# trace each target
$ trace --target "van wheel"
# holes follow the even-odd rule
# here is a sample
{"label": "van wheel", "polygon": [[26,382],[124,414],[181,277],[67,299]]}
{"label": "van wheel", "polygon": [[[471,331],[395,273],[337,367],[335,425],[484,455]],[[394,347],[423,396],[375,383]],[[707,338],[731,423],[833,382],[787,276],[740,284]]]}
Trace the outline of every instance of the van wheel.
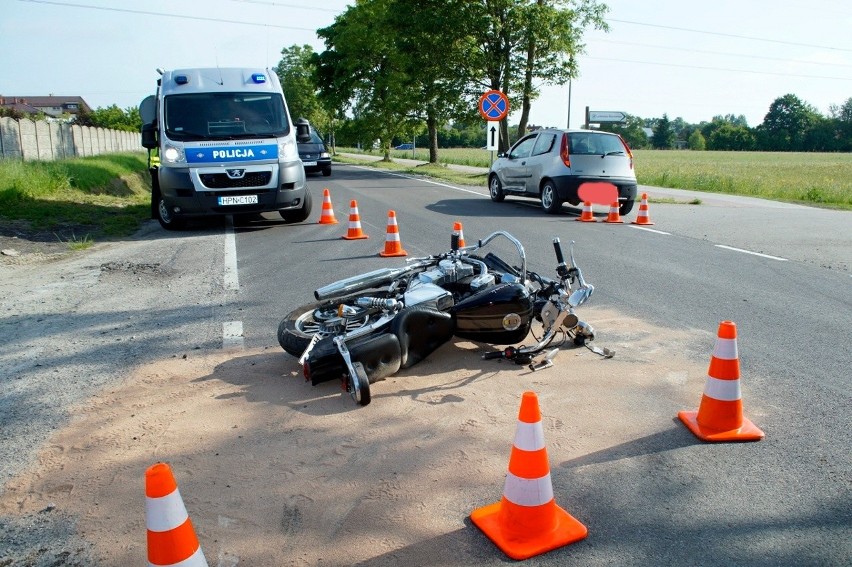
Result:
{"label": "van wheel", "polygon": [[302,208],[295,210],[279,210],[279,214],[285,223],[293,223],[302,222],[310,216],[312,208],[312,199],[311,194],[306,187],[305,198]]}
{"label": "van wheel", "polygon": [[541,187],[540,196],[541,204],[544,211],[549,214],[555,214],[561,209],[562,203],[558,195],[555,185],[551,180],[547,180]]}
{"label": "van wheel", "polygon": [[332,172],[331,167],[329,167],[322,170],[322,175],[326,177],[330,176]]}
{"label": "van wheel", "polygon": [[619,214],[622,216],[629,214],[632,210],[636,201],[631,199],[632,200],[626,200],[620,204],[619,209]]}
{"label": "van wheel", "polygon": [[169,209],[167,204],[163,198],[158,195],[157,207],[156,216],[157,214],[157,219],[162,228],[173,231],[182,230],[185,226],[185,220],[175,216]]}
{"label": "van wheel", "polygon": [[497,175],[496,174],[491,176],[489,183],[489,192],[491,200],[495,202],[501,202],[505,200],[505,195],[502,189],[502,185]]}

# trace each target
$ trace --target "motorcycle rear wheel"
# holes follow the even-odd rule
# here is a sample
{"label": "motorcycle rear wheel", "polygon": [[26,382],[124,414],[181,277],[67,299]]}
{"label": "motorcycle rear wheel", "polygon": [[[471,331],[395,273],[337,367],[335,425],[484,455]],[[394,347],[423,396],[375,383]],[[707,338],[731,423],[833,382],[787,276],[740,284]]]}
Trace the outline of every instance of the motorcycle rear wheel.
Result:
{"label": "motorcycle rear wheel", "polygon": [[[332,303],[314,303],[298,307],[286,315],[279,325],[277,335],[280,346],[288,353],[297,357],[301,356],[309,344],[315,334],[320,333],[322,337],[331,335],[320,330],[321,325],[324,320],[337,316],[338,303]],[[369,316],[365,314],[349,321],[346,327],[347,331],[351,331],[369,323]]]}

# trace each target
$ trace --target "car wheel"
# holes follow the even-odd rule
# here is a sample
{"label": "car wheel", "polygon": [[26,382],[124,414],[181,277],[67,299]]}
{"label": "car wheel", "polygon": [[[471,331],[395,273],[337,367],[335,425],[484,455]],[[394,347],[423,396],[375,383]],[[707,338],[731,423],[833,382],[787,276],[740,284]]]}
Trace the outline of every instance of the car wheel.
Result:
{"label": "car wheel", "polygon": [[330,176],[332,172],[331,167],[329,167],[322,170],[322,175],[326,177]]}
{"label": "car wheel", "polygon": [[502,189],[502,185],[497,175],[495,174],[491,176],[489,183],[489,192],[491,200],[495,202],[501,202],[505,199],[505,195]]}
{"label": "car wheel", "polygon": [[305,199],[302,208],[295,210],[279,210],[279,214],[285,223],[293,223],[302,222],[309,217],[312,209],[312,199],[311,194],[306,188]]}
{"label": "car wheel", "polygon": [[542,207],[547,214],[554,214],[558,212],[562,206],[562,202],[559,197],[554,183],[548,179],[541,187],[540,198]]}
{"label": "car wheel", "polygon": [[631,199],[632,200],[626,200],[621,203],[619,207],[619,214],[622,216],[629,214],[632,210],[636,201]]}
{"label": "car wheel", "polygon": [[157,204],[157,219],[162,228],[173,231],[178,230],[182,230],[185,226],[185,221],[175,216],[169,209],[168,205],[162,197],[158,195]]}

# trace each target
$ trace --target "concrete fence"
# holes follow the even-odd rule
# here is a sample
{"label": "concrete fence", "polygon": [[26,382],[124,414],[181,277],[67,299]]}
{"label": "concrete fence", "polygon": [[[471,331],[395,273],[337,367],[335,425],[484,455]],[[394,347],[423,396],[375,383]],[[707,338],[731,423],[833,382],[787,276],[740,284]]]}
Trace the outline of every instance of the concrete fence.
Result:
{"label": "concrete fence", "polygon": [[60,159],[127,151],[142,151],[140,133],[91,127],[51,121],[34,121],[26,119],[17,120],[7,117],[0,117],[0,159],[13,159],[50,161]]}

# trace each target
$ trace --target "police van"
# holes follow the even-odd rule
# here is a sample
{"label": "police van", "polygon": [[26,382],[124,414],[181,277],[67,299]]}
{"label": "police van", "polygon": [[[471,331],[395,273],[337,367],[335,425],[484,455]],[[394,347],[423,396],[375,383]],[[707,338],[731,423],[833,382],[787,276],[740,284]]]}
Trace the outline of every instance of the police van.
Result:
{"label": "police van", "polygon": [[182,229],[189,218],[214,215],[243,215],[277,211],[285,222],[303,222],[310,215],[312,203],[296,141],[296,132],[277,75],[266,70],[247,68],[194,68],[160,71],[156,93],[143,100],[139,107],[142,120],[142,145],[149,150],[149,168],[152,180],[151,215],[167,230]]}

